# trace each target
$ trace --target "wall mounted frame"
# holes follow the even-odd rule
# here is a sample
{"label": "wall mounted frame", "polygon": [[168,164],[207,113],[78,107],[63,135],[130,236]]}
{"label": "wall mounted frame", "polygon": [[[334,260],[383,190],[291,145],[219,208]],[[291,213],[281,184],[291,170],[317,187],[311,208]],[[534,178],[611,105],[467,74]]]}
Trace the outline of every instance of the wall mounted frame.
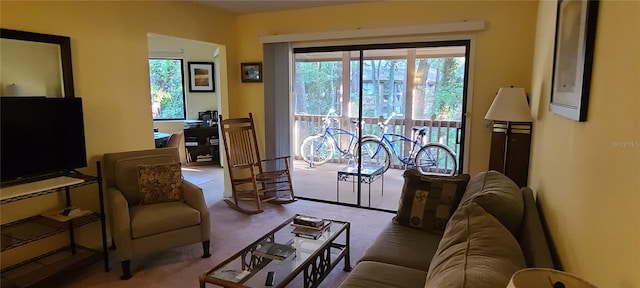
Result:
{"label": "wall mounted frame", "polygon": [[215,92],[214,67],[214,62],[188,62],[189,80],[189,92]]}
{"label": "wall mounted frame", "polygon": [[580,122],[586,121],[592,68],[599,0],[558,0],[557,13],[552,85],[550,105],[550,110],[555,113]]}
{"label": "wall mounted frame", "polygon": [[[23,31],[0,28],[0,38],[46,43],[55,44],[59,45],[60,51],[63,89],[65,98],[75,98],[73,75],[71,51],[70,42],[70,38],[66,36],[62,36],[38,33]],[[43,97],[47,95],[39,95]]]}
{"label": "wall mounted frame", "polygon": [[241,63],[241,78],[243,83],[252,82],[262,82],[262,63],[260,62],[256,62],[252,63]]}

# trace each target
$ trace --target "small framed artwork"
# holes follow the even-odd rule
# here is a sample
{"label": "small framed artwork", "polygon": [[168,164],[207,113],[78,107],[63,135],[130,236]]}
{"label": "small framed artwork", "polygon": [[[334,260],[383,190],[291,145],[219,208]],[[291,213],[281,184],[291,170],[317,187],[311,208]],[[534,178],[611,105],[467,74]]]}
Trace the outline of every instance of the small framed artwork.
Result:
{"label": "small framed artwork", "polygon": [[557,13],[552,85],[550,105],[550,110],[555,113],[580,122],[586,121],[592,68],[599,0],[559,0],[557,6]]}
{"label": "small framed artwork", "polygon": [[210,62],[188,62],[189,78],[189,92],[215,92],[214,69],[214,63]]}
{"label": "small framed artwork", "polygon": [[260,62],[256,62],[252,63],[241,63],[241,78],[243,83],[248,82],[262,82],[262,63]]}

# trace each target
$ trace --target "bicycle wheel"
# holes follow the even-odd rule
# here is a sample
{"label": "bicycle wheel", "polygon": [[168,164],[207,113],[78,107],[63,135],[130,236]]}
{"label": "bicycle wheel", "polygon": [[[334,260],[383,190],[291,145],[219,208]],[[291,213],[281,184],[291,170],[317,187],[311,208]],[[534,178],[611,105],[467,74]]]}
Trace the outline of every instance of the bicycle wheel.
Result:
{"label": "bicycle wheel", "polygon": [[300,153],[302,157],[305,162],[311,165],[321,165],[329,161],[333,157],[335,148],[332,142],[327,139],[321,135],[313,135],[305,138],[300,148]]}
{"label": "bicycle wheel", "polygon": [[[362,141],[361,145],[357,147],[361,150],[362,160],[362,164],[380,165],[385,167],[383,172],[385,172],[389,169],[391,156],[389,151],[385,145],[381,142],[377,140],[371,139],[367,139]],[[357,161],[358,154],[357,153],[358,149],[357,148],[355,156]]]}
{"label": "bicycle wheel", "polygon": [[456,174],[457,170],[457,161],[454,153],[448,147],[441,144],[434,143],[430,143],[420,149],[416,155],[415,161],[415,165],[417,169],[424,174],[446,176],[452,176]]}

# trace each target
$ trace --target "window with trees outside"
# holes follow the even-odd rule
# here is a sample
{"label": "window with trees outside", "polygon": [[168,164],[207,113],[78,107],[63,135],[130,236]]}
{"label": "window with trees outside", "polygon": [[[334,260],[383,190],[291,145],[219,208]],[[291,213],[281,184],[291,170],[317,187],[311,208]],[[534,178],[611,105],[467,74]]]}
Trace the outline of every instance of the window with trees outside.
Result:
{"label": "window with trees outside", "polygon": [[152,115],[154,120],[184,120],[186,115],[185,110],[185,93],[183,83],[183,59],[149,59],[150,86],[151,94],[151,105]]}
{"label": "window with trees outside", "polygon": [[[364,100],[363,117],[377,117],[395,112],[397,116],[411,116],[411,119],[433,119],[454,121],[461,120],[465,67],[464,47],[457,48],[454,55],[433,55],[425,56],[417,55],[401,58],[389,57],[385,58],[381,56],[364,59],[362,93]],[[307,53],[311,55],[297,54],[295,65],[295,114],[323,115],[332,107],[341,115],[341,102],[345,100],[349,102],[348,109],[344,115],[351,117],[356,117],[359,89],[359,60],[348,60],[349,67],[350,83],[348,93],[344,93],[343,62],[339,53]],[[407,58],[412,58],[414,71],[407,71]],[[407,93],[407,79],[413,75],[411,91]],[[408,100],[412,101],[413,111],[406,111]]]}

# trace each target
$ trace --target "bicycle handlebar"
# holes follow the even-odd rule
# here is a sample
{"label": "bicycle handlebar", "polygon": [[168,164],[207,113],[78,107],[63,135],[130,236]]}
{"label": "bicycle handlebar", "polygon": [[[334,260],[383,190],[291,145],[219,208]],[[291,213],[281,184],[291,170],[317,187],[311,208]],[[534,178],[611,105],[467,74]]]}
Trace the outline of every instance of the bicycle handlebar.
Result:
{"label": "bicycle handlebar", "polygon": [[[335,117],[340,116],[334,112],[336,112],[336,110],[332,108],[331,108],[324,117],[323,121],[325,124],[325,125],[329,126],[331,125],[331,121],[334,121],[338,123],[341,122]],[[354,120],[350,121],[356,126],[358,125],[358,121]],[[361,125],[364,125],[365,124],[364,119],[361,123]]]}
{"label": "bicycle handlebar", "polygon": [[379,118],[378,126],[380,126],[382,128],[386,129],[386,127],[390,121],[396,114],[395,112],[392,112],[390,116],[385,120],[384,121],[384,117],[381,115]]}
{"label": "bicycle handlebar", "polygon": [[324,118],[323,123],[324,121],[325,125],[330,126],[332,119],[333,121],[337,121],[336,119],[331,117],[332,114],[335,115],[335,109],[331,108],[327,113]]}

